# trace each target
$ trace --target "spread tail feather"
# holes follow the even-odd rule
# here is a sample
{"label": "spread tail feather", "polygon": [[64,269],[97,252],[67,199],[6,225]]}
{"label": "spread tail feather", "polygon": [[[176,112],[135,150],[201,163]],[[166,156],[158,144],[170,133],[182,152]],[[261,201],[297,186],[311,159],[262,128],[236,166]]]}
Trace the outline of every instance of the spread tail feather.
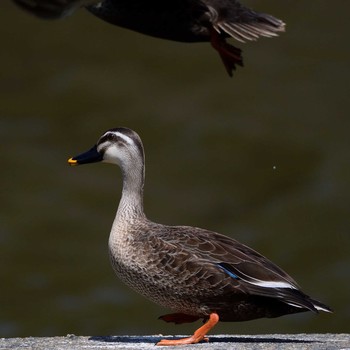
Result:
{"label": "spread tail feather", "polygon": [[312,302],[317,311],[322,311],[331,313],[334,311],[331,308],[324,304],[316,300],[312,299],[310,301]]}
{"label": "spread tail feather", "polygon": [[285,31],[285,23],[282,21],[270,15],[258,13],[253,12],[249,19],[243,19],[237,22],[224,21],[220,21],[216,23],[215,27],[224,32],[238,41],[242,42],[249,41],[253,41],[261,37],[273,37],[278,35],[278,32],[282,32]]}

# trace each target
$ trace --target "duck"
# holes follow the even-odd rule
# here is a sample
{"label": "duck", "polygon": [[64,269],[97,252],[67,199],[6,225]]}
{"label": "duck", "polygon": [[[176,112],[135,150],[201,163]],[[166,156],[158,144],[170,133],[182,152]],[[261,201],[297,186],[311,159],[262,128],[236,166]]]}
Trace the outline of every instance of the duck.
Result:
{"label": "duck", "polygon": [[177,324],[192,322],[202,319],[204,323],[192,336],[180,339],[161,339],[156,345],[171,345],[194,344],[207,339],[206,335],[219,321],[228,322],[246,321],[265,317],[272,318],[284,315],[309,311],[316,313],[320,311],[331,312],[329,307],[305,294],[294,280],[278,266],[254,250],[232,238],[206,229],[188,226],[170,226],[153,222],[145,216],[143,204],[143,194],[145,178],[145,156],[143,144],[138,134],[129,128],[120,127],[107,130],[90,150],[67,160],[69,165],[73,166],[97,162],[116,164],[121,168],[123,182],[121,198],[111,230],[108,243],[110,260],[115,273],[124,283],[145,297],[162,306],[171,309],[173,313],[160,316],[161,320]]}
{"label": "duck", "polygon": [[243,66],[242,50],[226,42],[226,38],[232,38],[239,42],[253,41],[261,37],[272,37],[277,36],[279,32],[285,31],[285,22],[271,15],[255,11],[243,5],[237,0],[184,0],[176,1],[148,0],[27,0],[12,0],[20,7],[41,18],[54,19],[65,17],[71,14],[80,7],[84,7],[95,16],[114,25],[154,37],[181,42],[210,42],[212,46],[219,54],[229,76],[233,77],[233,72],[237,66]]}

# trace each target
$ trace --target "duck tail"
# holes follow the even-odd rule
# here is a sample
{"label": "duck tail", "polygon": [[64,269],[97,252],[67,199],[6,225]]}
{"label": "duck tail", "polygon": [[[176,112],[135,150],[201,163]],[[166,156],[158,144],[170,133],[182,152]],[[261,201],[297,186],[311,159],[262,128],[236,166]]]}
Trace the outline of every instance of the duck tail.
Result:
{"label": "duck tail", "polygon": [[316,300],[312,299],[310,299],[310,300],[317,311],[322,311],[331,313],[334,311],[331,308],[324,304]]}
{"label": "duck tail", "polygon": [[259,13],[255,12],[257,23],[260,23],[260,25],[268,27],[270,31],[274,33],[279,32],[284,32],[285,30],[285,23],[281,20],[271,15],[263,13]]}
{"label": "duck tail", "polygon": [[230,21],[228,18],[224,21],[219,21],[216,23],[216,27],[235,39],[236,40],[242,42],[250,41],[254,41],[261,37],[273,37],[278,36],[278,33],[285,31],[285,23],[281,20],[273,16],[263,13],[259,13],[252,10],[245,12],[237,19]]}

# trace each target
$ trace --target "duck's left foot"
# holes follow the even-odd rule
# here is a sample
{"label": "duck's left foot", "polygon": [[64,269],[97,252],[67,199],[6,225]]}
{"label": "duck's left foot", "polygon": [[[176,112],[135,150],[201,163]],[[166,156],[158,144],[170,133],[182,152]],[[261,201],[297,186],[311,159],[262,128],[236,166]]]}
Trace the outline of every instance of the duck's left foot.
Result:
{"label": "duck's left foot", "polygon": [[233,75],[233,71],[236,70],[236,65],[243,66],[243,59],[241,54],[242,50],[234,46],[227,43],[225,39],[218,32],[213,29],[211,33],[210,39],[212,47],[217,50],[220,56],[228,74],[231,78]]}
{"label": "duck's left foot", "polygon": [[173,346],[178,345],[193,344],[197,343],[203,340],[208,342],[208,338],[204,335],[210,330],[217,324],[219,320],[219,316],[215,313],[211,313],[208,320],[205,324],[195,331],[193,335],[191,337],[173,340],[168,339],[164,339],[158,342],[156,345],[165,346]]}
{"label": "duck's left foot", "polygon": [[171,322],[176,324],[189,323],[197,321],[200,317],[190,315],[181,313],[175,313],[171,314],[168,314],[160,316],[158,319],[160,319],[164,321],[169,323]]}
{"label": "duck's left foot", "polygon": [[195,344],[203,340],[208,342],[209,340],[208,338],[204,336],[200,338],[197,338],[193,336],[187,338],[177,339],[176,340],[164,339],[160,341],[155,345],[160,346],[174,346],[178,345]]}

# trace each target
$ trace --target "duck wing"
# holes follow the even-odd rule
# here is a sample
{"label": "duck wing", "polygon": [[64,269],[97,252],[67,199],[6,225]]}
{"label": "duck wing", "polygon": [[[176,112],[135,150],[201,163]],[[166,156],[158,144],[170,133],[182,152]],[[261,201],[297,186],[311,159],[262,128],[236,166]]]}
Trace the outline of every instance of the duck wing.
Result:
{"label": "duck wing", "polygon": [[78,8],[92,3],[95,1],[81,0],[13,0],[18,6],[36,16],[40,18],[47,19],[59,19],[71,14],[73,12]]}
{"label": "duck wing", "polygon": [[[229,237],[210,231],[198,228],[197,227],[171,227],[162,233],[162,237],[158,237],[166,242],[169,255],[176,256],[177,252],[180,260],[186,259],[185,265],[194,272],[216,282],[216,288],[221,288],[225,289],[225,294],[230,288],[245,294],[276,299],[297,308],[306,309],[317,312],[317,310],[330,311],[328,307],[312,299],[301,291],[299,287],[292,277],[272,262],[254,250],[243,244]],[[222,287],[220,284],[217,279],[222,279]],[[177,261],[177,265],[184,262]]]}

